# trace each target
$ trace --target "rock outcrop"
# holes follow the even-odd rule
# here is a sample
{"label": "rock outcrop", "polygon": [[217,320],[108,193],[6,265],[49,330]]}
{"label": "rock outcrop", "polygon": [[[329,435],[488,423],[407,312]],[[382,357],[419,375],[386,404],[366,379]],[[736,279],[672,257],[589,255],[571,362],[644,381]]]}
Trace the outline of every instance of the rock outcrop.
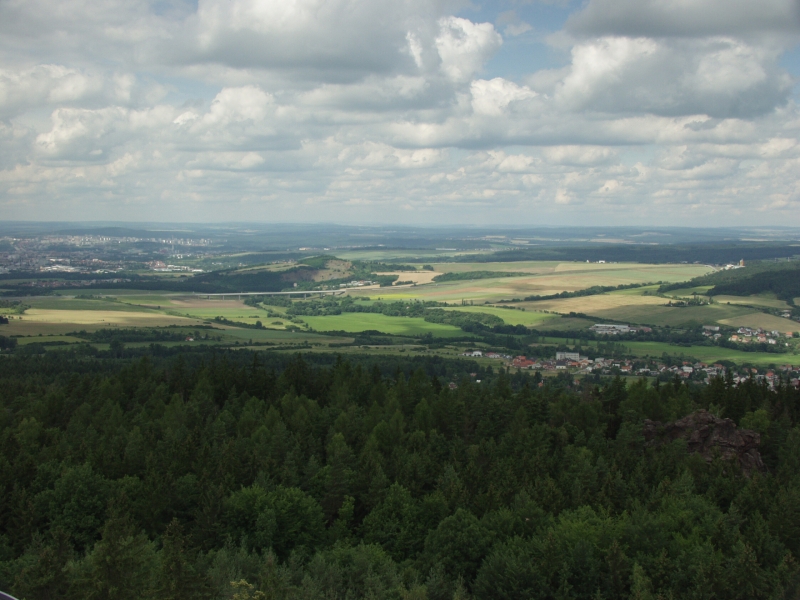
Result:
{"label": "rock outcrop", "polygon": [[644,435],[647,446],[656,446],[678,439],[686,439],[689,452],[700,454],[708,463],[718,456],[726,460],[736,461],[746,475],[766,470],[759,452],[760,434],[751,430],[739,429],[732,420],[719,418],[705,410],[699,410],[677,421],[665,424],[648,420],[644,421]]}

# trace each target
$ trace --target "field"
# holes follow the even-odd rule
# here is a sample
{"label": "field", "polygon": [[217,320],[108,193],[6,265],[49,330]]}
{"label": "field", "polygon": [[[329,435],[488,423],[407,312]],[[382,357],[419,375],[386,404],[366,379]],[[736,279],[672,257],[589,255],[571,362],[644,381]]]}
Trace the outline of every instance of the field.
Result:
{"label": "field", "polygon": [[[668,282],[685,280],[707,272],[709,268],[701,265],[644,265],[636,263],[597,264],[550,262],[514,262],[510,263],[437,263],[432,266],[438,272],[500,271],[530,273],[530,276],[481,279],[450,282],[411,287],[381,288],[377,296],[387,301],[411,299],[428,300],[460,304],[461,300],[472,300],[480,303],[538,295],[549,295],[567,291],[575,291],[598,285],[612,286],[660,281]],[[376,297],[375,290],[354,291],[350,294]]]}
{"label": "field", "polygon": [[411,282],[418,285],[423,284],[428,284],[432,283],[434,277],[442,274],[441,272],[422,270],[413,272],[407,271],[401,271],[379,272],[378,275],[395,275],[399,277],[398,282]]}
{"label": "field", "polygon": [[373,330],[395,335],[414,336],[424,335],[429,333],[436,337],[463,337],[468,335],[459,328],[449,325],[430,323],[421,318],[411,317],[391,317],[376,313],[345,313],[340,315],[311,317],[305,316],[301,318],[313,329],[319,331],[343,331],[353,333]]}
{"label": "field", "polygon": [[761,302],[762,307],[772,308],[777,301],[773,298],[759,296],[739,299],[740,303],[721,302],[721,297],[715,297],[712,305],[677,307],[666,306],[669,299],[647,294],[655,292],[652,287],[622,290],[600,295],[520,303],[515,305],[531,310],[545,310],[565,314],[572,312],[586,314],[599,321],[605,320],[652,326],[684,327],[716,324],[734,327],[752,327],[787,332],[800,330],[800,323],[768,314],[752,309]]}
{"label": "field", "polygon": [[532,328],[536,328],[543,324],[552,320],[559,318],[559,315],[525,310],[505,309],[492,306],[459,306],[452,309],[465,312],[490,314],[501,318],[506,324],[513,325],[524,325]]}
{"label": "field", "polygon": [[728,296],[724,295],[714,296],[714,301],[720,303],[735,304],[739,304],[751,306],[771,308],[782,309],[789,309],[790,307],[785,301],[777,299],[773,294],[759,294],[761,295],[741,296]]}
{"label": "field", "polygon": [[671,356],[683,356],[695,358],[709,364],[722,360],[732,361],[738,364],[750,364],[764,366],[772,365],[800,364],[800,357],[793,354],[779,354],[756,352],[745,352],[726,348],[701,346],[679,347],[657,342],[625,342],[624,345],[635,355],[639,356],[660,357],[665,353]]}
{"label": "field", "polygon": [[[347,290],[347,294],[368,302],[422,300],[449,303],[452,310],[495,315],[510,325],[521,325],[541,331],[586,329],[596,322],[608,321],[657,326],[683,327],[710,324],[757,327],[784,332],[800,329],[796,322],[761,312],[757,308],[773,309],[787,306],[771,296],[717,297],[712,305],[680,308],[665,306],[669,298],[656,296],[658,285],[625,289],[597,295],[497,305],[496,301],[581,290],[594,286],[613,286],[654,282],[681,282],[708,271],[708,266],[688,264],[652,265],[629,263],[598,264],[537,261],[505,263],[456,263],[431,261],[435,271],[393,272],[402,281],[414,281],[416,285]],[[233,295],[224,299],[174,293],[130,290],[92,290],[93,297],[47,296],[24,299],[30,308],[1,329],[1,334],[17,336],[20,345],[36,342],[77,343],[80,339],[67,335],[75,331],[120,328],[179,326],[188,333],[201,326],[213,338],[202,343],[241,346],[267,344],[277,349],[307,344],[320,351],[354,342],[352,335],[371,330],[408,339],[429,335],[440,340],[473,336],[454,326],[429,322],[417,317],[392,317],[377,313],[346,313],[328,316],[302,316],[292,324],[283,307],[251,307]],[[725,359],[765,364],[775,361],[777,356],[706,347],[685,348],[660,344],[629,343],[633,354],[684,353],[705,360]],[[438,273],[464,273],[473,271],[514,272],[526,275],[436,283],[431,281]],[[383,260],[416,256],[411,252],[376,251],[371,253],[352,252],[352,258]],[[399,338],[396,345],[369,349],[376,352],[421,352],[423,347]],[[694,293],[702,294],[707,288],[683,288],[668,295],[686,297]],[[325,276],[341,275],[346,265],[336,262]],[[460,353],[457,348],[434,350],[439,354]],[[284,264],[253,268],[285,269]],[[568,317],[569,313],[583,313],[588,318]],[[258,320],[263,324],[261,329],[252,327]],[[341,336],[322,333],[342,331]],[[220,316],[227,324],[212,320]],[[173,341],[165,345],[185,343]]]}

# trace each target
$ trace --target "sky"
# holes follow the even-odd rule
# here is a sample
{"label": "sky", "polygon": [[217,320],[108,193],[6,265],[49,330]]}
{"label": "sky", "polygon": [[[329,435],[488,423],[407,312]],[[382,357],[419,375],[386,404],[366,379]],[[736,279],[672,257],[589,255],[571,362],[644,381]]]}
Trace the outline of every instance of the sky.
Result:
{"label": "sky", "polygon": [[800,0],[472,0],[1,0],[0,5],[0,220],[239,222],[441,225],[678,225],[685,226],[800,225]]}

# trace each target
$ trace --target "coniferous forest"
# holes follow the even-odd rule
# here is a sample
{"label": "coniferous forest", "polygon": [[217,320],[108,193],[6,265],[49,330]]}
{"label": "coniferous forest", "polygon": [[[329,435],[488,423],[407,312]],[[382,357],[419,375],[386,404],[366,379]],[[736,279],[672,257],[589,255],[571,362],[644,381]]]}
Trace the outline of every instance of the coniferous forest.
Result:
{"label": "coniferous forest", "polygon": [[[394,599],[513,598],[794,598],[800,581],[800,393],[781,382],[774,391],[754,381],[737,386],[721,378],[708,385],[552,377],[506,372],[441,358],[353,357],[210,351],[138,353],[119,349],[96,357],[56,351],[40,356],[5,356],[0,363],[0,588],[24,600],[56,599],[390,598]],[[686,438],[655,444],[645,438],[646,419],[667,423],[704,409],[759,434],[763,469],[745,469],[735,460],[692,452]]]}

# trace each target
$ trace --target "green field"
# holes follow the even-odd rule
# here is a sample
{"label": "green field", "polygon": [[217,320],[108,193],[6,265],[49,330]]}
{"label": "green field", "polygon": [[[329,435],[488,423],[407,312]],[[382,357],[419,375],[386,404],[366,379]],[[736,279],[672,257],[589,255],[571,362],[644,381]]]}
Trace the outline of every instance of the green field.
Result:
{"label": "green field", "polygon": [[356,333],[372,330],[395,335],[419,336],[429,333],[437,337],[463,337],[468,335],[459,328],[449,325],[430,323],[421,318],[415,317],[395,317],[387,316],[377,313],[345,313],[340,315],[309,317],[305,316],[301,318],[313,329],[319,331],[342,331]]}
{"label": "green field", "polygon": [[534,328],[544,323],[553,319],[558,319],[560,315],[555,314],[511,309],[507,309],[491,306],[459,306],[447,309],[473,313],[481,313],[494,315],[502,319],[506,324],[513,325],[523,325]]}
{"label": "green field", "polygon": [[745,352],[731,349],[709,346],[700,346],[680,347],[658,342],[624,342],[625,347],[629,349],[634,355],[643,357],[647,356],[657,358],[662,356],[665,352],[671,356],[683,356],[695,358],[709,364],[721,360],[726,360],[741,364],[748,363],[756,365],[767,366],[771,364],[779,365],[790,364],[800,364],[800,356],[789,353],[785,354],[754,352]]}
{"label": "green field", "polygon": [[666,292],[665,295],[670,296],[686,297],[694,295],[705,295],[707,291],[711,289],[714,286],[696,286],[694,287],[680,288]]}
{"label": "green field", "polygon": [[777,299],[774,294],[758,294],[760,295],[742,296],[730,296],[724,295],[714,296],[714,301],[720,303],[740,304],[750,306],[783,309],[789,309],[790,307],[785,301]]}

